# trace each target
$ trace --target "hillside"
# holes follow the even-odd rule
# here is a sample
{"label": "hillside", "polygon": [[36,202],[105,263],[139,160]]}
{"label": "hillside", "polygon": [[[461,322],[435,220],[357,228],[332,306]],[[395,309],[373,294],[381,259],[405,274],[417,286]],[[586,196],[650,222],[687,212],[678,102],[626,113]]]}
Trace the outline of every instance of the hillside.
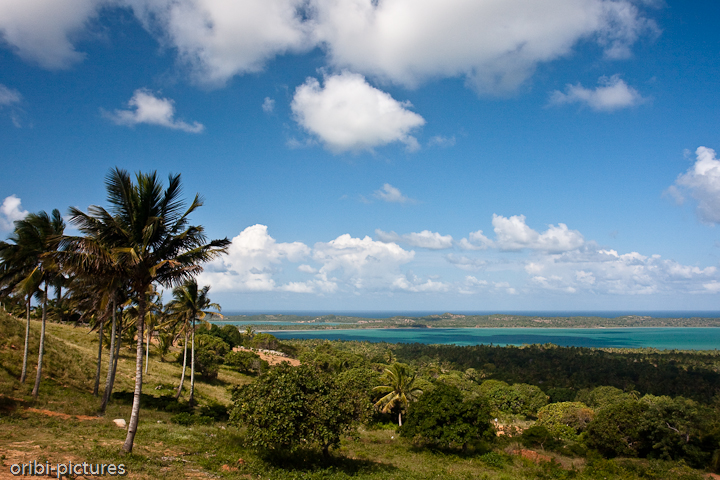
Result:
{"label": "hillside", "polygon": [[[549,451],[525,449],[511,439],[502,437],[485,452],[443,452],[417,448],[398,437],[395,425],[379,423],[360,427],[356,435],[345,437],[328,460],[309,450],[295,455],[264,455],[249,448],[244,429],[229,424],[217,404],[228,405],[231,399],[230,388],[234,385],[252,382],[253,378],[222,366],[217,380],[211,382],[197,381],[198,407],[191,411],[183,401],[177,402],[170,398],[178,383],[181,365],[170,361],[162,362],[153,353],[143,388],[144,395],[134,452],[128,455],[120,454],[126,431],[113,424],[114,419],[129,419],[134,367],[134,348],[123,347],[114,397],[104,417],[98,415],[99,400],[91,395],[97,354],[97,336],[87,328],[49,323],[43,380],[38,401],[33,402],[30,395],[37,357],[39,323],[32,322],[28,381],[24,386],[19,383],[24,325],[21,320],[0,312],[0,478],[18,478],[9,474],[11,465],[31,461],[56,463],[67,462],[111,463],[124,465],[130,478],[222,478],[402,480],[483,478],[488,480],[549,478],[608,479],[672,478],[701,479],[705,474],[678,463],[639,459],[609,460],[563,456]],[[304,359],[330,351],[326,344],[322,347],[306,347]]]}

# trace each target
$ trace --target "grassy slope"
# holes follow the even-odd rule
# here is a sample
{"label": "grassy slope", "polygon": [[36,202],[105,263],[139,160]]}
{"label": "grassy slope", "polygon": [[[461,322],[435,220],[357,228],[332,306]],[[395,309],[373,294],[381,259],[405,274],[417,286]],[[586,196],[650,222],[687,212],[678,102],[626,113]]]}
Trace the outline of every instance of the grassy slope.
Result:
{"label": "grassy slope", "polygon": [[[696,472],[662,463],[634,462],[625,463],[598,461],[578,473],[549,464],[540,465],[499,452],[488,457],[463,457],[415,450],[398,439],[394,430],[361,431],[356,439],[345,439],[330,464],[312,455],[288,459],[260,457],[244,447],[242,430],[223,424],[187,427],[170,423],[171,413],[146,407],[141,410],[140,423],[133,454],[123,456],[120,451],[126,432],[111,422],[117,418],[129,419],[131,404],[116,400],[110,403],[105,417],[97,417],[98,400],[91,395],[97,351],[97,337],[84,328],[49,323],[43,379],[39,401],[32,403],[30,393],[35,374],[39,331],[39,322],[32,322],[28,379],[24,386],[19,383],[24,330],[23,322],[0,312],[0,472],[0,479],[9,477],[9,464],[32,460],[56,462],[76,461],[125,463],[130,473],[129,478],[179,478],[196,477],[294,479],[443,479],[482,478],[496,480],[547,478],[701,478]],[[145,394],[157,396],[170,394],[179,381],[181,367],[174,363],[162,363],[153,355],[143,389]],[[211,385],[198,380],[197,390],[200,403],[210,401],[229,402],[228,385],[250,382],[251,378],[223,368],[217,382]],[[134,349],[123,347],[116,384],[116,391],[131,393],[134,385]],[[73,415],[86,415],[96,418],[81,420],[31,412],[28,407]],[[570,459],[559,459],[568,467]],[[107,371],[103,365],[102,379]]]}

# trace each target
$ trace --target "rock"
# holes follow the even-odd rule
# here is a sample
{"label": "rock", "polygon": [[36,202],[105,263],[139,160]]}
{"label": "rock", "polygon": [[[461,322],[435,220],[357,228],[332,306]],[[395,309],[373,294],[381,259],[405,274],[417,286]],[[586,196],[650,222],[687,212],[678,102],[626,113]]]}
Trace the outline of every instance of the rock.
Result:
{"label": "rock", "polygon": [[125,420],[123,419],[114,419],[113,422],[117,427],[122,428],[126,428],[127,424]]}
{"label": "rock", "polygon": [[237,462],[239,464],[245,464],[245,463],[244,459],[240,458],[239,458]]}

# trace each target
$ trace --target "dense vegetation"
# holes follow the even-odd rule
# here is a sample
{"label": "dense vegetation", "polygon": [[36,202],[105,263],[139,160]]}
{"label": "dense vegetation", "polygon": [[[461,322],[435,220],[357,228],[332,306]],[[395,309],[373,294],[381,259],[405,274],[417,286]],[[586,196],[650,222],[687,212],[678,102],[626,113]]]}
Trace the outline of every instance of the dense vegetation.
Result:
{"label": "dense vegetation", "polygon": [[[92,392],[97,335],[87,335],[88,327],[49,321],[44,374],[48,392],[33,403],[29,386],[19,383],[24,327],[21,321],[0,313],[0,449],[16,456],[3,459],[6,468],[25,447],[34,456],[32,445],[42,445],[47,459],[69,455],[90,461],[126,462],[134,476],[180,478],[197,469],[225,477],[357,479],[502,478],[616,478],[702,478],[703,472],[717,470],[720,445],[720,416],[713,377],[717,372],[717,358],[709,354],[645,352],[619,353],[546,347],[504,348],[448,347],[312,341],[277,342],[269,334],[260,338],[263,345],[271,344],[290,352],[304,363],[299,367],[247,366],[260,359],[257,352],[231,350],[231,346],[250,346],[256,337],[221,327],[203,328],[196,338],[198,360],[207,353],[216,359],[216,374],[197,378],[197,404],[174,398],[183,358],[183,345],[172,346],[161,361],[160,344],[151,349],[140,423],[136,441],[140,453],[118,456],[125,433],[112,425],[111,418],[128,418],[133,400],[134,351],[121,348],[118,381],[104,420],[59,422],[28,407],[85,415],[98,412]],[[570,378],[563,388],[547,383],[540,367],[516,379],[517,371],[550,357],[557,371],[563,359],[588,356],[598,363],[627,363],[624,375],[641,375],[647,363],[667,375],[691,370],[709,381],[686,387],[695,400],[681,395],[651,394],[638,388],[616,388],[589,374],[576,387]],[[388,389],[398,385],[415,392],[415,400],[395,402],[385,413],[375,405]],[[33,319],[30,348],[36,348],[41,321]],[[468,365],[483,361],[480,369]],[[404,426],[397,427],[400,412]],[[91,441],[76,442],[77,436]]]}

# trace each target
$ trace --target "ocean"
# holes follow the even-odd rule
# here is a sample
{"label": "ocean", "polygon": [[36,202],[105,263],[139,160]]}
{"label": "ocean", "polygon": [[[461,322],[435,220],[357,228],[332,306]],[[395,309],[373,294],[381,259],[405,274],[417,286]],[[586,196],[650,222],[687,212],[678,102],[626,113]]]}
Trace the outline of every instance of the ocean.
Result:
{"label": "ocean", "polygon": [[560,346],[603,348],[654,348],[664,350],[714,350],[720,348],[720,328],[668,328],[571,328],[567,329],[541,328],[419,328],[324,330],[298,331],[272,331],[273,335],[280,339],[318,339],[400,343],[451,344],[462,346],[483,344],[497,346],[551,343]]}

